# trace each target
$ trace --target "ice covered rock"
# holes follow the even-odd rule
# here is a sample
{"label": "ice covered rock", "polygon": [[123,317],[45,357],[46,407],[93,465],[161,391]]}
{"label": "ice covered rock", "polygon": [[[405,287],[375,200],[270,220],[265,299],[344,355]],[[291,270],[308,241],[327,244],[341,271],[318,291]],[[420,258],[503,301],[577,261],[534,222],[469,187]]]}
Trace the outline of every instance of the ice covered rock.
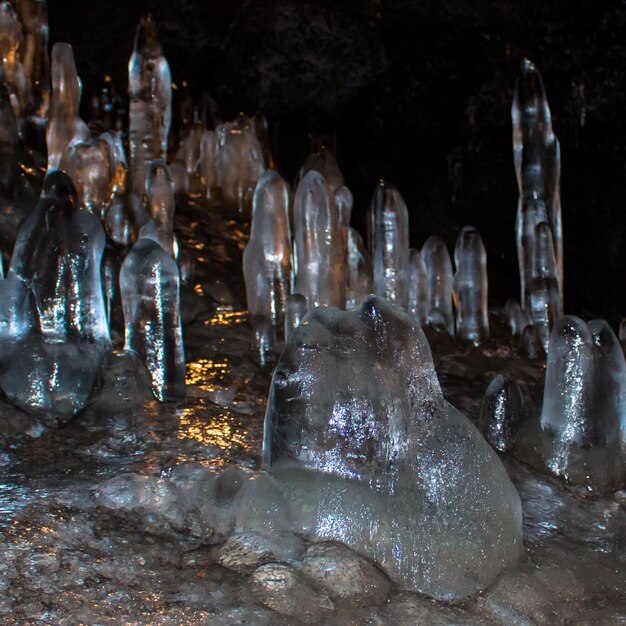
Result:
{"label": "ice covered rock", "polygon": [[160,401],[182,399],[185,395],[185,361],[180,313],[179,274],[175,260],[161,247],[159,235],[155,229],[144,226],[140,232],[140,237],[125,259],[120,274],[120,286],[125,326],[125,349],[136,351],[150,373],[154,394]]}
{"label": "ice covered rock", "polygon": [[427,274],[429,302],[428,311],[428,324],[439,330],[446,330],[450,336],[454,336],[453,289],[453,278],[452,265],[449,253],[444,241],[439,236],[432,236],[427,239],[422,248],[421,255],[425,265]]}
{"label": "ice covered rock", "polygon": [[248,309],[250,313],[253,328],[264,322],[274,326],[274,337],[282,335],[286,303],[290,288],[291,270],[291,237],[289,217],[289,190],[287,185],[276,171],[267,171],[261,177],[257,185],[254,196],[250,239],[243,253],[243,267]]}
{"label": "ice covered rock", "polygon": [[514,161],[519,191],[519,199],[516,226],[516,236],[521,288],[521,304],[524,309],[530,308],[530,285],[532,278],[532,251],[534,247],[535,229],[540,222],[547,222],[552,236],[557,270],[557,277],[561,299],[563,291],[563,264],[560,189],[560,147],[552,127],[551,115],[542,79],[537,67],[527,58],[521,62],[521,71],[516,86],[512,106],[513,138]]}
{"label": "ice covered rock", "polygon": [[409,258],[408,209],[396,186],[381,180],[376,188],[368,214],[368,238],[373,268],[373,289],[376,294],[401,307],[407,307],[407,269]]}
{"label": "ice covered rock", "polygon": [[72,47],[68,44],[62,43],[55,43],[52,49],[51,63],[52,87],[46,136],[48,155],[48,172],[58,169],[64,150],[71,141],[86,140],[89,136],[89,130],[87,126],[79,116],[79,111],[82,88],[81,82],[77,74]]}
{"label": "ice covered rock", "polygon": [[288,341],[274,375],[265,420],[263,461],[284,496],[292,531],[302,533],[317,541],[339,541],[374,560],[401,588],[419,591],[440,599],[461,598],[489,585],[503,568],[515,564],[521,552],[521,511],[519,497],[496,455],[468,420],[444,401],[435,373],[428,344],[417,322],[380,299],[371,296],[359,311],[348,313],[332,308],[319,308],[310,312]]}
{"label": "ice covered rock", "polygon": [[501,452],[511,449],[515,442],[518,429],[523,417],[523,401],[521,391],[516,382],[511,378],[498,375],[490,383],[483,398],[479,423],[479,428],[487,441],[493,448]]}
{"label": "ice covered rock", "polygon": [[345,306],[345,252],[343,230],[336,204],[324,178],[319,172],[313,170],[308,172],[300,182],[297,188],[294,201],[294,238],[295,242],[297,271],[294,291],[305,296],[309,308],[320,305],[328,305],[341,307]]}
{"label": "ice covered rock", "polygon": [[141,19],[136,32],[134,47],[129,63],[129,92],[130,98],[129,121],[129,136],[131,179],[132,192],[139,197],[144,194],[147,165],[150,160],[166,158],[172,111],[172,100],[171,73],[157,37],[154,20],[150,14],[146,14]]}

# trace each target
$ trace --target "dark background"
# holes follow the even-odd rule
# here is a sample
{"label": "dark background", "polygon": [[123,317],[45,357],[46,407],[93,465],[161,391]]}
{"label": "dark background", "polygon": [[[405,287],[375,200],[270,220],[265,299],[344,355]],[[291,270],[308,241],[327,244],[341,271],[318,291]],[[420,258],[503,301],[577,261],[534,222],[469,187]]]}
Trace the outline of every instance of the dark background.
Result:
{"label": "dark background", "polygon": [[[148,9],[155,14],[164,51],[178,85],[187,80],[194,96],[206,90],[219,103],[225,117],[262,110],[269,120],[273,150],[281,173],[291,181],[309,149],[309,134],[327,134],[334,140],[338,162],[355,197],[354,224],[361,228],[375,182],[382,177],[395,181],[409,206],[412,245],[419,247],[430,234],[441,234],[452,248],[459,228],[472,223],[481,233],[488,252],[491,298],[496,304],[519,294],[514,238],[517,192],[512,160],[510,106],[520,60],[527,55],[542,72],[562,153],[562,205],[563,209],[566,311],[588,317],[601,314],[615,325],[626,313],[626,3],[600,0],[499,0],[361,0],[298,2],[292,0],[130,1],[49,0],[50,39],[72,43],[83,84],[85,104],[106,71],[121,91],[127,88],[127,65],[139,16]],[[581,100],[573,86],[584,86],[586,121],[580,126]]]}

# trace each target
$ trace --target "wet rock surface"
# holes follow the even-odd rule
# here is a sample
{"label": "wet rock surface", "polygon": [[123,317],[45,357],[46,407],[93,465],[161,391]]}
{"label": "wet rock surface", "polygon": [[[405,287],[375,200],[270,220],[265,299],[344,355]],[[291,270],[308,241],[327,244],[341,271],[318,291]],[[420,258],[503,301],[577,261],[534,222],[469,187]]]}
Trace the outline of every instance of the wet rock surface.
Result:
{"label": "wet rock surface", "polygon": [[[185,327],[188,395],[184,402],[158,405],[147,393],[144,402],[126,403],[127,388],[116,389],[109,403],[101,406],[100,394],[66,427],[46,430],[34,419],[1,402],[3,442],[0,451],[0,539],[3,557],[0,570],[0,622],[8,624],[237,624],[274,625],[308,623],[369,625],[554,623],[615,624],[626,619],[626,494],[622,491],[604,494],[574,488],[510,456],[500,457],[522,500],[524,553],[519,567],[504,573],[481,594],[451,605],[391,586],[375,565],[344,545],[310,543],[306,538],[278,531],[282,522],[281,510],[267,506],[275,494],[276,481],[259,472],[262,430],[270,373],[249,361],[250,332],[247,325],[240,266],[245,228],[225,211],[192,197],[178,215],[177,230],[196,257],[198,277],[189,299],[200,303],[194,320]],[[540,363],[520,357],[497,316],[491,316],[492,338],[479,349],[437,334],[429,338],[444,397],[476,423],[485,389],[498,373],[514,377],[525,395],[525,419],[539,419],[544,373]],[[229,285],[229,303],[221,303],[210,294],[221,293],[216,281]],[[145,380],[128,378],[129,384],[145,390]],[[250,528],[253,521],[271,532]]]}

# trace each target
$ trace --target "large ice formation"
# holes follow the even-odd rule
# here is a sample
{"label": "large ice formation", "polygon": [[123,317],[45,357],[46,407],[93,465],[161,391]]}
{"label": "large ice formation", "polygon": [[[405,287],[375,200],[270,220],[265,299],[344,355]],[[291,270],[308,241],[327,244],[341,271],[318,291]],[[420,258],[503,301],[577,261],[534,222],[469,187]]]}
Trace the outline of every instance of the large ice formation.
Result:
{"label": "large ice formation", "polygon": [[377,297],[370,297],[359,311],[347,312],[328,307],[314,309],[291,335],[274,374],[265,420],[263,463],[278,484],[286,503],[286,513],[293,529],[317,541],[336,540],[373,559],[402,588],[422,592],[440,599],[460,598],[487,587],[503,569],[516,563],[521,551],[521,510],[519,497],[499,459],[472,424],[443,399],[426,339],[416,320]]}
{"label": "large ice formation", "polygon": [[563,292],[563,253],[560,190],[560,149],[558,140],[553,132],[551,116],[541,75],[534,64],[525,58],[521,64],[521,72],[516,85],[512,108],[514,162],[519,190],[519,199],[516,226],[516,235],[521,287],[521,304],[524,309],[530,308],[530,285],[532,278],[532,251],[534,247],[535,229],[539,223],[546,222],[549,226],[553,241],[557,270],[557,277],[561,299]]}
{"label": "large ice formation", "polygon": [[428,314],[428,324],[439,330],[446,330],[450,336],[454,336],[453,289],[453,275],[451,259],[445,243],[439,236],[432,236],[427,239],[422,248],[421,254],[427,273],[427,292],[429,297]]}

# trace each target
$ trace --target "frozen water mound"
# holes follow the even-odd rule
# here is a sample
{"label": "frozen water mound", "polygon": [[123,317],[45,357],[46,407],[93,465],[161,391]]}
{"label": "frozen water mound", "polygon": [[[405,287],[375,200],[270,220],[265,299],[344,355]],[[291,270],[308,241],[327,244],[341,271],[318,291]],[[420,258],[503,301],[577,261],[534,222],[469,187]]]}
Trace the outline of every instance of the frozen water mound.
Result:
{"label": "frozen water mound", "polygon": [[504,568],[515,565],[522,550],[522,519],[520,498],[498,457],[471,423],[443,399],[427,341],[417,322],[379,298],[370,297],[358,311],[346,312],[331,307],[314,309],[292,333],[274,374],[265,421],[264,462],[282,495],[285,505],[283,521],[313,541],[337,540],[375,561],[401,588],[448,600],[465,597],[487,587]]}

